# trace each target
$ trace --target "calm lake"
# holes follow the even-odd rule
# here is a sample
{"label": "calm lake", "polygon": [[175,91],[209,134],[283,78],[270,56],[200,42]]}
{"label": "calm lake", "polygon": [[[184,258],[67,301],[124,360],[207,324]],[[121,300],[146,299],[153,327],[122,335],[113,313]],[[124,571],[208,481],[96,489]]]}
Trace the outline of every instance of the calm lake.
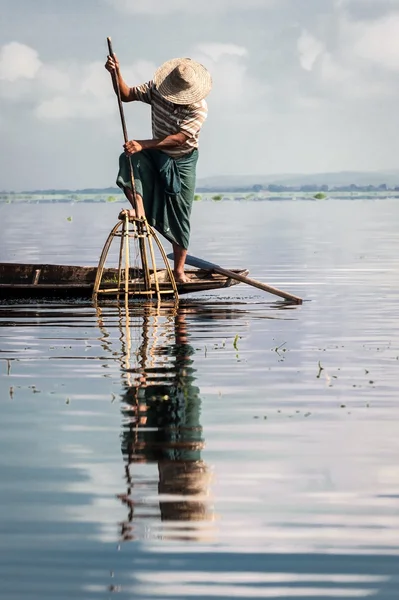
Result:
{"label": "calm lake", "polygon": [[[97,309],[88,302],[0,303],[0,597],[5,600],[138,599],[209,600],[236,598],[300,599],[399,598],[399,200],[283,201],[199,202],[194,205],[191,254],[231,268],[248,267],[251,277],[305,298],[303,306],[284,306],[278,298],[242,284],[225,290],[183,297],[178,308],[133,304],[128,311],[112,303]],[[0,261],[95,265],[108,232],[115,223],[121,204],[0,204],[1,223]]]}

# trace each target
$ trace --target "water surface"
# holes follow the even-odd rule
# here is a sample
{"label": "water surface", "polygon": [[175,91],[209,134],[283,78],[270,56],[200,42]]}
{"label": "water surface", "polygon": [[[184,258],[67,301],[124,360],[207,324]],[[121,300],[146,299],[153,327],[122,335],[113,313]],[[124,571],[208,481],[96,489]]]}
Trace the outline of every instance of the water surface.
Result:
{"label": "water surface", "polygon": [[[179,306],[92,306],[89,302],[0,304],[0,597],[9,600],[90,598],[191,598],[398,598],[399,585],[399,470],[398,466],[399,296],[399,204],[394,200],[375,201],[279,202],[204,202],[194,205],[191,253],[227,267],[249,267],[251,276],[307,299],[301,307],[288,307],[260,290],[241,285],[220,291],[183,298]],[[0,260],[94,265],[120,206],[71,204],[16,206],[0,205],[3,226]]]}

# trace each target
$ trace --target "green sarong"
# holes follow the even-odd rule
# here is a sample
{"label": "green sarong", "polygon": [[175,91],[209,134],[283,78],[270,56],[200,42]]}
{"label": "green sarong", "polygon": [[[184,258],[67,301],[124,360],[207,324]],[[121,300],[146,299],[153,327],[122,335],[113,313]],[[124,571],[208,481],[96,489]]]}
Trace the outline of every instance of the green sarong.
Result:
{"label": "green sarong", "polygon": [[[145,212],[148,223],[152,226],[169,241],[176,243],[184,249],[188,249],[190,234],[190,218],[194,197],[196,178],[196,166],[198,159],[198,150],[196,149],[189,154],[179,158],[172,158],[162,151],[156,150],[143,150],[134,154],[130,158],[133,168],[136,191],[143,199]],[[129,159],[126,155],[122,154],[119,160],[119,170],[116,183],[122,189],[127,188],[131,189]]]}

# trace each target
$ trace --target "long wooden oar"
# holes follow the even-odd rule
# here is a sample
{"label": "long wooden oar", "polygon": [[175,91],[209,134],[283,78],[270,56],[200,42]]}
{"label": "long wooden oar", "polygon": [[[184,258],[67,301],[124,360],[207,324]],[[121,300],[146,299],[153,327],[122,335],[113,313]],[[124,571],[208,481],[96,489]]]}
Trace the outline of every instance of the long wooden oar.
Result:
{"label": "long wooden oar", "polygon": [[[215,264],[198,258],[193,256],[187,255],[186,260],[186,264],[202,269],[208,270],[212,270],[225,276],[247,284],[283,298],[297,304],[302,304],[303,300],[298,297],[283,291],[242,275],[221,267]],[[169,254],[168,258],[173,258],[173,254]]]}
{"label": "long wooden oar", "polygon": [[[136,223],[140,235],[139,238],[139,246],[144,278],[147,290],[151,289],[148,261],[143,235],[143,224],[139,222]],[[132,197],[132,205],[137,217],[141,218],[145,217],[144,209],[141,200],[139,201],[136,191],[133,167],[130,155],[128,159]],[[125,144],[129,141],[124,113],[118,77],[119,72],[113,72],[112,77],[116,92],[124,140]],[[116,58],[112,46],[111,38],[107,36],[107,41],[109,54],[116,62]],[[128,221],[126,221],[126,228],[128,225]],[[126,247],[126,252],[128,251]]]}
{"label": "long wooden oar", "polygon": [[[117,98],[122,128],[124,139],[125,144],[129,141],[126,124],[120,90],[118,77],[119,73],[117,72],[112,73],[112,78],[116,91]],[[137,204],[135,184],[132,163],[129,156],[129,161],[130,175],[132,190],[133,201],[134,205],[133,207],[137,212]],[[109,54],[116,62],[116,58],[113,49],[111,39],[110,37],[107,37],[107,41]]]}

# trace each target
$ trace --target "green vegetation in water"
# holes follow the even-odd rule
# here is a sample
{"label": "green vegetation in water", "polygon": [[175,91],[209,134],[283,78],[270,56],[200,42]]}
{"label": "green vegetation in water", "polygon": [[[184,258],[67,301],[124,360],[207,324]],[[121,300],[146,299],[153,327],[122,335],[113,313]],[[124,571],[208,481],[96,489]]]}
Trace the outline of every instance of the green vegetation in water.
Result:
{"label": "green vegetation in water", "polygon": [[105,201],[112,203],[112,202],[116,202],[117,200],[115,196],[108,196],[107,200]]}
{"label": "green vegetation in water", "polygon": [[315,200],[316,199],[325,199],[327,197],[325,193],[321,192],[319,192],[314,195]]}
{"label": "green vegetation in water", "polygon": [[238,351],[238,346],[237,346],[239,338],[240,339],[241,339],[239,335],[237,334],[234,339],[233,344],[234,349],[237,351]]}
{"label": "green vegetation in water", "polygon": [[217,201],[221,201],[223,199],[223,195],[219,194],[212,196],[212,200]]}
{"label": "green vegetation in water", "polygon": [[67,221],[72,222],[72,218],[70,215],[68,218],[67,216]]}
{"label": "green vegetation in water", "polygon": [[202,200],[202,196],[199,194],[195,194],[194,197],[194,201],[200,201]]}

